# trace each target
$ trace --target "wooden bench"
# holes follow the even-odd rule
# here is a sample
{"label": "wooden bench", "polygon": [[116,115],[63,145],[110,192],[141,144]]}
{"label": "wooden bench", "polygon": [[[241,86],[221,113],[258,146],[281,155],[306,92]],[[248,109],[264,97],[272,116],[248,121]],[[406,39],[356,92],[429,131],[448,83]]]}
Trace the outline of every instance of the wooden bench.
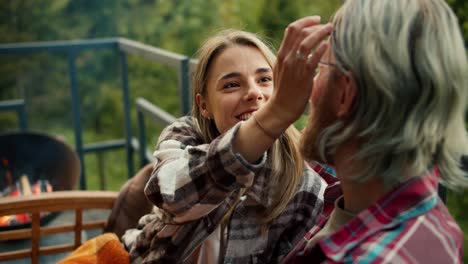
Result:
{"label": "wooden bench", "polygon": [[[0,262],[25,258],[30,258],[32,263],[39,263],[39,256],[46,255],[55,254],[72,251],[81,245],[82,237],[82,230],[98,229],[107,227],[107,219],[97,220],[87,222],[83,220],[83,211],[90,209],[111,209],[117,197],[118,192],[104,191],[58,191],[56,192],[46,193],[39,195],[31,195],[19,197],[12,197],[0,198],[0,216],[28,213],[32,214],[31,215],[32,222],[30,227],[14,230],[0,231],[0,241],[12,241],[22,239],[31,239],[31,249],[24,249],[5,252],[0,253]],[[73,210],[75,215],[75,219],[74,223],[64,225],[50,226],[41,226],[40,217],[40,212],[55,212],[68,211]],[[74,236],[74,243],[40,247],[40,241],[41,236],[72,232]]]}

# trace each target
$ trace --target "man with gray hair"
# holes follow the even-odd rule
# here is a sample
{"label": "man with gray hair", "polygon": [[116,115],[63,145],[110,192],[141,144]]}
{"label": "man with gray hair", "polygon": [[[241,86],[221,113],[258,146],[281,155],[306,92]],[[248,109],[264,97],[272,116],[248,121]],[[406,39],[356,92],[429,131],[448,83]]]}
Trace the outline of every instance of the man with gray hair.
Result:
{"label": "man with gray hair", "polygon": [[[290,263],[461,263],[463,255],[463,234],[437,194],[438,182],[450,187],[467,187],[468,181],[460,163],[462,155],[467,153],[468,147],[464,117],[468,93],[468,77],[467,56],[456,17],[444,0],[347,0],[334,16],[331,37],[314,52],[309,53],[324,38],[319,36],[320,27],[313,16],[292,23],[287,27],[275,70],[275,85],[281,91],[289,81],[289,93],[295,95],[296,105],[304,105],[309,98],[311,103],[308,125],[303,134],[303,152],[306,158],[334,165],[339,182],[329,178],[329,190],[325,194],[325,207],[322,219],[283,261]],[[311,80],[316,64],[314,58],[318,52],[322,55],[318,67],[318,74]],[[295,67],[298,77],[285,80]],[[287,106],[282,115],[299,112]]]}

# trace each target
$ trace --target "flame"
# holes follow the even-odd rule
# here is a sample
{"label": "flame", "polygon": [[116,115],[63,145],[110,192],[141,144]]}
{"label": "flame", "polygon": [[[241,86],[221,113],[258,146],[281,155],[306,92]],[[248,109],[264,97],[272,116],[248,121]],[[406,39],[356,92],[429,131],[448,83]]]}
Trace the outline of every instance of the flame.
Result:
{"label": "flame", "polygon": [[[26,224],[31,222],[31,214],[18,214],[16,215],[0,216],[0,227],[16,225],[22,224]],[[40,180],[34,184],[31,189],[33,194],[39,194],[43,192],[52,192],[52,186],[47,180],[43,181]],[[13,197],[21,196],[21,193],[15,185],[11,185],[4,190],[3,193],[7,192],[6,196]],[[49,212],[41,212],[40,215],[41,218],[51,213]],[[2,192],[0,192],[0,197],[2,196]]]}
{"label": "flame", "polygon": [[13,217],[11,216],[0,216],[0,226],[8,226],[10,222],[10,219]]}
{"label": "flame", "polygon": [[29,214],[20,214],[16,215],[17,224],[22,224],[29,223],[31,222],[31,218]]}

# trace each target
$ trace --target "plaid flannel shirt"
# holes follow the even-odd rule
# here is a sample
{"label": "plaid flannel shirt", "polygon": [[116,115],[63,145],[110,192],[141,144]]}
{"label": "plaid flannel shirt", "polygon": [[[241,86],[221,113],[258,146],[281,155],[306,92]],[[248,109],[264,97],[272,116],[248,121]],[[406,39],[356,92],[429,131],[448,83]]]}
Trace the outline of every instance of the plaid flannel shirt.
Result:
{"label": "plaid flannel shirt", "polygon": [[433,168],[426,174],[416,178],[409,179],[384,196],[375,204],[363,211],[336,232],[321,239],[316,244],[309,248],[306,247],[307,241],[315,235],[325,224],[333,206],[333,201],[340,196],[341,191],[338,181],[331,179],[325,193],[325,212],[328,205],[328,212],[321,215],[316,226],[309,231],[305,237],[285,259],[282,263],[425,263],[461,263],[463,255],[463,234],[443,203],[438,197],[437,186],[439,175],[438,168]]}
{"label": "plaid flannel shirt", "polygon": [[204,142],[193,118],[183,117],[165,129],[160,136],[158,147],[154,154],[157,159],[154,172],[145,189],[146,196],[159,208],[157,213],[142,218],[139,232],[134,241],[127,236],[126,242],[133,262],[153,263],[184,262],[197,247],[214,231],[233,204],[242,188],[247,188],[245,194],[235,208],[225,231],[228,239],[222,247],[220,261],[227,263],[276,263],[289,252],[313,225],[323,206],[323,196],[327,183],[307,165],[304,174],[296,193],[281,215],[274,220],[267,230],[266,234],[262,234],[257,214],[270,205],[273,192],[270,178],[271,168],[266,152],[256,164],[250,164],[232,150],[232,140],[240,125],[240,123],[208,144]]}

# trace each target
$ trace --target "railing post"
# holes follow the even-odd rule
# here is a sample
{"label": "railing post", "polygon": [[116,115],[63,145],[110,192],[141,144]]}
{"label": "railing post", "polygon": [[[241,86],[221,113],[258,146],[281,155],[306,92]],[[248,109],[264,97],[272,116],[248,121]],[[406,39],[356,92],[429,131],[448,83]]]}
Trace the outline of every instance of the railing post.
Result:
{"label": "railing post", "polygon": [[76,65],[75,63],[76,55],[72,50],[68,54],[68,62],[70,78],[70,90],[72,102],[73,123],[74,127],[75,141],[76,150],[80,159],[81,170],[80,177],[80,190],[86,190],[87,187],[86,182],[85,169],[84,154],[82,138],[81,118],[80,107],[80,96],[78,90],[77,80],[76,75]]}
{"label": "railing post", "polygon": [[120,57],[121,63],[122,87],[122,94],[124,110],[124,120],[125,128],[126,146],[127,154],[128,174],[128,178],[132,177],[134,173],[133,154],[133,148],[131,142],[132,136],[131,129],[130,106],[130,100],[128,80],[128,69],[127,54],[124,52],[119,50]]}
{"label": "railing post", "polygon": [[27,130],[27,126],[25,106],[24,101],[23,104],[19,107],[18,111],[19,125],[21,131],[25,132]]}
{"label": "railing post", "polygon": [[182,115],[187,115],[190,113],[191,109],[191,102],[190,97],[191,99],[190,82],[190,73],[189,64],[190,60],[187,57],[182,60],[181,60],[179,76],[179,85],[181,112]]}
{"label": "railing post", "polygon": [[141,167],[145,166],[148,162],[147,158],[146,157],[146,138],[145,127],[144,116],[142,112],[138,110],[137,113],[138,122],[139,140],[139,149],[140,161],[140,165]]}
{"label": "railing post", "polygon": [[27,130],[27,122],[25,110],[25,100],[23,99],[19,99],[15,100],[8,100],[0,101],[0,111],[12,111],[16,112],[18,121],[18,123],[20,130],[24,132],[25,131]]}

